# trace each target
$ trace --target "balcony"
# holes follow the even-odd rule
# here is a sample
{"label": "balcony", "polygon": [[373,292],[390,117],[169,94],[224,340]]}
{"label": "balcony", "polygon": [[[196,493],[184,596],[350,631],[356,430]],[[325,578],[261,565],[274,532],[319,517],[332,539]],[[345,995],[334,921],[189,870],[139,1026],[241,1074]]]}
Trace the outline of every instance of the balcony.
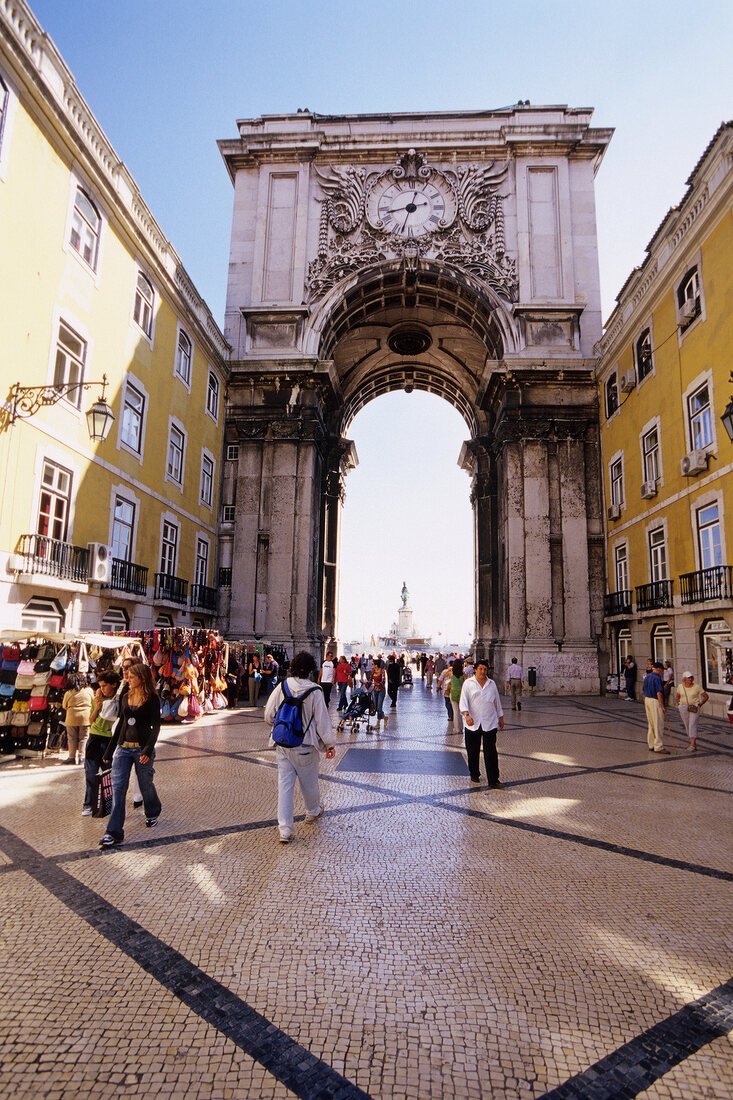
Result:
{"label": "balcony", "polygon": [[220,567],[218,578],[219,587],[231,587],[232,581],[232,567]]}
{"label": "balcony", "polygon": [[165,601],[179,605],[185,606],[187,602],[188,582],[172,575],[161,573],[155,573],[154,602]]}
{"label": "balcony", "polygon": [[635,587],[637,612],[669,608],[673,608],[673,580],[661,580],[649,584]]}
{"label": "balcony", "polygon": [[148,568],[121,559],[111,558],[111,578],[109,584],[103,587],[136,595],[143,596],[147,595],[147,582]]}
{"label": "balcony", "polygon": [[632,590],[622,590],[617,592],[606,594],[604,598],[604,612],[605,616],[609,616],[625,614],[626,615],[631,614],[632,610]]}
{"label": "balcony", "polygon": [[720,565],[680,576],[681,594],[681,600],[682,604],[710,601],[719,601],[733,598],[733,591],[732,578],[733,567]]}
{"label": "balcony", "polygon": [[192,610],[216,611],[217,607],[217,589],[198,584],[193,584],[191,590],[190,606]]}
{"label": "balcony", "polygon": [[15,555],[17,571],[26,574],[46,576],[81,583],[88,583],[88,549],[36,534],[21,535],[19,552]]}

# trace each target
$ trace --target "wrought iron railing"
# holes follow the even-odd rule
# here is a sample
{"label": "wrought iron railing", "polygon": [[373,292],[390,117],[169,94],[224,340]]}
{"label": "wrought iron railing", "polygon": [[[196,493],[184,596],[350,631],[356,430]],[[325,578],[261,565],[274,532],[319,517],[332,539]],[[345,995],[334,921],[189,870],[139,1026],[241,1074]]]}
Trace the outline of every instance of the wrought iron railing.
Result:
{"label": "wrought iron railing", "polygon": [[231,587],[232,581],[232,567],[221,567],[219,570],[218,579],[219,587]]}
{"label": "wrought iron railing", "polygon": [[19,554],[23,557],[22,571],[29,574],[44,575],[84,583],[88,581],[88,565],[89,553],[87,548],[78,547],[66,542],[57,540],[38,534],[21,535]]}
{"label": "wrought iron railing", "polygon": [[732,579],[733,567],[721,565],[686,574],[680,576],[681,594],[681,602],[685,604],[715,600],[729,599],[733,598],[733,592]]}
{"label": "wrought iron railing", "polygon": [[199,584],[192,584],[191,591],[190,604],[192,609],[215,611],[217,607],[217,589]]}
{"label": "wrought iron railing", "polygon": [[604,612],[606,616],[622,614],[630,614],[632,610],[632,590],[622,590],[621,591],[606,594],[604,598]]}
{"label": "wrought iron railing", "polygon": [[671,608],[673,604],[673,580],[660,580],[649,584],[635,587],[637,612],[667,608]]}
{"label": "wrought iron railing", "polygon": [[164,600],[181,605],[187,604],[188,583],[187,581],[172,575],[161,573],[155,573],[154,600]]}
{"label": "wrought iron railing", "polygon": [[111,558],[111,578],[109,583],[106,587],[124,592],[143,596],[147,595],[147,584],[148,568],[121,559]]}

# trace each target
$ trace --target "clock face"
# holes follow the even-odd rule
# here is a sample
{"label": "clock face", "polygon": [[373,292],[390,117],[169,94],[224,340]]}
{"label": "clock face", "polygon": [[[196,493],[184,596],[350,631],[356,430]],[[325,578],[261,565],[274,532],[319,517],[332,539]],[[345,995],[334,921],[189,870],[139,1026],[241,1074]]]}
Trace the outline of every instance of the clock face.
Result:
{"label": "clock face", "polygon": [[450,187],[446,184],[415,180],[400,180],[379,191],[375,197],[376,201],[372,209],[375,226],[386,232],[395,233],[404,238],[417,238],[449,225],[455,216],[455,205]]}

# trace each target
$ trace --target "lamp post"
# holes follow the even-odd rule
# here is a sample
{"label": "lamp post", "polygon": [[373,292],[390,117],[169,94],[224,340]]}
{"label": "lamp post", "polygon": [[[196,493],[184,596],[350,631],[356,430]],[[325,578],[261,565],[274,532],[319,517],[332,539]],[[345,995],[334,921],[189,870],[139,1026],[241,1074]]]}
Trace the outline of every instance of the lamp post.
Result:
{"label": "lamp post", "polygon": [[[732,395],[721,417],[722,422],[730,439],[733,443],[733,397]],[[729,381],[733,384],[733,371],[731,371]]]}
{"label": "lamp post", "polygon": [[84,382],[68,384],[24,387],[18,382],[11,387],[11,407],[9,421],[11,426],[19,419],[30,419],[41,407],[55,405],[60,400],[92,387],[101,386],[101,395],[85,414],[89,434],[92,442],[103,442],[107,437],[115,418],[110,406],[105,399],[105,392],[108,381],[105,373],[101,382]]}

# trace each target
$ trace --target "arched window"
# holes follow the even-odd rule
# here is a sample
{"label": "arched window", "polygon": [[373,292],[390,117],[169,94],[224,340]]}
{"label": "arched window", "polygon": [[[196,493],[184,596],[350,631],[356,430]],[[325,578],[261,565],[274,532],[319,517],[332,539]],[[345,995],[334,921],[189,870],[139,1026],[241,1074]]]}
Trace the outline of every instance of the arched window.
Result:
{"label": "arched window", "polygon": [[619,674],[623,671],[626,658],[632,654],[632,643],[631,630],[627,627],[619,629],[617,639],[617,657]]}
{"label": "arched window", "polygon": [[665,623],[654,625],[651,633],[652,651],[653,660],[662,662],[669,660],[674,666],[673,655],[673,638],[671,628]]}
{"label": "arched window", "polygon": [[173,628],[173,620],[171,615],[166,613],[159,613],[153,625],[158,629],[169,629]]}
{"label": "arched window", "polygon": [[75,250],[89,266],[96,271],[101,223],[101,218],[93,202],[84,190],[78,186],[76,191],[70,236],[70,243]]}
{"label": "arched window", "polygon": [[21,629],[47,633],[57,633],[61,631],[65,616],[61,604],[55,599],[44,597],[34,596],[24,606],[21,619]]}
{"label": "arched window", "polygon": [[133,318],[135,322],[149,339],[152,332],[154,293],[151,283],[140,271],[137,277]]}
{"label": "arched window", "polygon": [[116,607],[109,607],[101,621],[101,628],[103,632],[116,633],[126,633],[129,629],[129,615],[125,609]]}

